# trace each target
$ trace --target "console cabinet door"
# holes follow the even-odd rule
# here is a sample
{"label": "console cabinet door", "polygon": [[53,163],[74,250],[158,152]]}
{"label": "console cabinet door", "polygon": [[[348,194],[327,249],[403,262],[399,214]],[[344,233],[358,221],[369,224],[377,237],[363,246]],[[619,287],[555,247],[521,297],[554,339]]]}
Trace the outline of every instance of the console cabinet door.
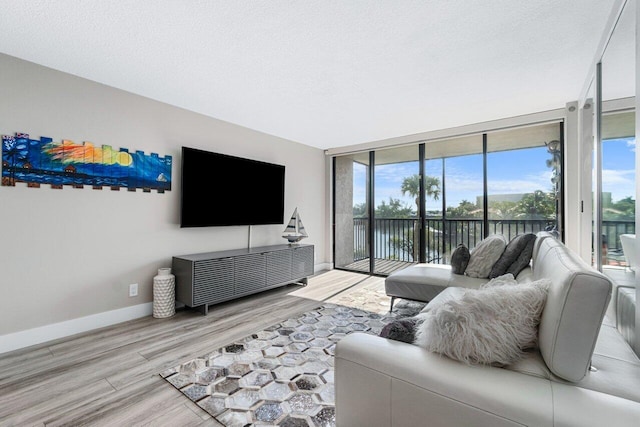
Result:
{"label": "console cabinet door", "polygon": [[234,294],[234,267],[233,258],[219,258],[215,259],[203,260],[194,262],[193,287],[193,306],[199,306],[205,304],[212,304],[233,298]]}
{"label": "console cabinet door", "polygon": [[250,254],[237,256],[234,257],[235,296],[239,296],[249,294],[258,291],[266,286],[266,257],[265,253]]}
{"label": "console cabinet door", "polygon": [[293,267],[292,274],[294,279],[302,278],[308,276],[313,275],[314,271],[314,246],[305,246],[301,247],[293,248]]}
{"label": "console cabinet door", "polygon": [[283,283],[292,280],[292,261],[293,251],[288,249],[286,250],[281,250],[269,252],[266,255],[266,286],[271,286]]}

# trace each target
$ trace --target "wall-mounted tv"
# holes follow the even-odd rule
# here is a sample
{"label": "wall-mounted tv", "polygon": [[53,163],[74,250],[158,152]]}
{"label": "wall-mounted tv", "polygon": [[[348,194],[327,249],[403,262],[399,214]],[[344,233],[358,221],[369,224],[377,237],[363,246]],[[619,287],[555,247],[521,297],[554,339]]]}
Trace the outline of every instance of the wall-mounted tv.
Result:
{"label": "wall-mounted tv", "polygon": [[266,162],[207,151],[183,146],[182,151],[180,222],[181,227],[194,227],[271,224],[284,224],[284,214],[285,166]]}

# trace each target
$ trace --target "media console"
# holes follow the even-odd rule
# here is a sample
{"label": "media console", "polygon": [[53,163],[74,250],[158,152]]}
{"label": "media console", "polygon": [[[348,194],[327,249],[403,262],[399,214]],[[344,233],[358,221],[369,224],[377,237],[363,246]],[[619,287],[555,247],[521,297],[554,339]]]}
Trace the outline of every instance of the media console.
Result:
{"label": "media console", "polygon": [[307,277],[314,273],[314,246],[303,244],[288,245],[288,244],[271,246],[174,256],[172,262],[172,271],[176,279],[176,300],[190,307],[199,307],[205,316],[208,312],[208,306],[295,282],[307,284]]}

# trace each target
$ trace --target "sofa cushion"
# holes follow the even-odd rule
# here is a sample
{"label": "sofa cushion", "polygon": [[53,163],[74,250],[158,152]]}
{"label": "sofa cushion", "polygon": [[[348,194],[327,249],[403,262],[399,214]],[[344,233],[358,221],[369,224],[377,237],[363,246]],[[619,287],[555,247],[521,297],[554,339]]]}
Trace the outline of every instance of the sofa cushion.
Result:
{"label": "sofa cushion", "polygon": [[469,250],[465,244],[461,243],[454,249],[451,255],[451,261],[450,263],[453,273],[461,275],[464,274],[470,258],[470,254]]}
{"label": "sofa cushion", "polygon": [[537,342],[537,327],[545,301],[549,281],[546,279],[519,285],[510,274],[509,278],[477,290],[467,289],[460,291],[447,291],[431,303],[417,317],[421,320],[416,327],[414,343],[429,350],[449,357],[467,364],[482,364],[504,366],[513,363],[521,358],[524,350],[535,346]]}
{"label": "sofa cushion", "polygon": [[572,382],[580,381],[586,374],[590,365],[593,351],[611,294],[611,281],[601,273],[593,268],[555,238],[546,238],[540,242],[533,268],[533,279],[547,278],[551,279],[547,300],[541,319],[539,329],[539,346],[543,359],[551,371],[559,377]]}
{"label": "sofa cushion", "polygon": [[470,258],[465,273],[468,277],[483,278],[488,278],[493,266],[498,260],[506,248],[507,242],[506,238],[500,234],[493,234],[480,241],[476,247],[470,252]]}
{"label": "sofa cushion", "polygon": [[636,289],[628,287],[619,287],[617,294],[617,328],[619,332],[629,344],[633,345],[633,341],[636,333],[635,323],[636,311]]}
{"label": "sofa cushion", "polygon": [[510,273],[516,276],[530,263],[533,250],[533,245],[537,235],[531,233],[520,234],[511,239],[499,259],[494,264],[489,274],[489,278],[494,278],[502,275],[506,273]]}
{"label": "sofa cushion", "polygon": [[453,274],[452,270],[450,265],[420,263],[392,273],[385,279],[385,291],[388,296],[393,296],[421,301],[430,301],[447,287],[452,286],[457,286],[473,288],[477,288],[488,280]]}

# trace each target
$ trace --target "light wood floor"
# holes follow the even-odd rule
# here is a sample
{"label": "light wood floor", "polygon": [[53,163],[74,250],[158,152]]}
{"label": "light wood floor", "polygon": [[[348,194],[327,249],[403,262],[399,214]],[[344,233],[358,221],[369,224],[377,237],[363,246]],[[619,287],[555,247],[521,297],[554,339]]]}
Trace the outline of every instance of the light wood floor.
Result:
{"label": "light wood floor", "polygon": [[280,321],[319,306],[325,301],[331,302],[346,293],[365,288],[375,290],[384,289],[384,278],[335,270],[314,274],[307,286],[291,285],[210,307],[207,317],[194,310],[179,310],[172,318],[156,319],[151,316],[0,355],[0,426],[221,426],[214,419],[160,377],[160,372]]}

